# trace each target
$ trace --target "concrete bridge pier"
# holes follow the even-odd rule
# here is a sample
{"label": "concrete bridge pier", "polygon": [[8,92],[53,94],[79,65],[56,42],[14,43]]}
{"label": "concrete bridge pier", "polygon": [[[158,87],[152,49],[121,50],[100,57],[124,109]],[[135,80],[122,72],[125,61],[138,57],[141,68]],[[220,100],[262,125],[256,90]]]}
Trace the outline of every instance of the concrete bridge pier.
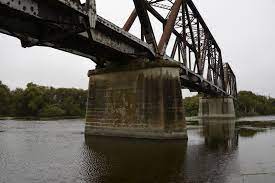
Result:
{"label": "concrete bridge pier", "polygon": [[205,121],[217,121],[227,119],[235,119],[235,113],[234,102],[232,97],[201,97],[199,101],[199,112],[198,116],[200,120],[201,124],[202,123]]}
{"label": "concrete bridge pier", "polygon": [[118,65],[112,66],[102,69],[96,69],[89,72],[89,89],[87,110],[85,131],[86,135],[127,137],[154,139],[187,139],[184,110],[182,99],[180,77],[180,64],[163,61],[150,62],[148,61],[135,61],[136,64]]}
{"label": "concrete bridge pier", "polygon": [[234,149],[238,144],[238,135],[235,130],[235,115],[234,102],[232,97],[202,97],[199,101],[199,123],[203,126],[203,130],[205,138],[205,143],[211,148],[219,148]]}

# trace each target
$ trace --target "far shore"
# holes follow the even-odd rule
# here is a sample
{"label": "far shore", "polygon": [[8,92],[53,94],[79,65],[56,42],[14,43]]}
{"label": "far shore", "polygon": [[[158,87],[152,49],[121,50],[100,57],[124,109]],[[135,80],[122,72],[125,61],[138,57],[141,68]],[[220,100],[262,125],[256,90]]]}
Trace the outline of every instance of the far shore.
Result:
{"label": "far shore", "polygon": [[22,117],[1,117],[0,115],[0,120],[20,120],[24,121],[31,120],[48,121],[58,120],[73,119],[84,119],[84,117],[78,116],[67,116],[51,117],[36,117],[32,116]]}
{"label": "far shore", "polygon": [[[261,126],[264,125],[270,125],[275,126],[275,116],[270,116],[271,118],[264,119],[269,116],[257,116],[253,117],[249,116],[250,117],[246,117],[236,118],[236,125],[238,126],[249,125],[253,125],[253,124]],[[37,117],[33,116],[19,117],[8,117],[0,116],[0,120],[14,120],[31,121],[35,120],[42,121],[52,121],[56,120],[75,119],[80,119],[84,120],[86,118],[82,116],[67,116],[47,117]],[[186,117],[186,121],[187,125],[193,125],[197,126],[200,125],[198,116],[195,116],[191,117]]]}

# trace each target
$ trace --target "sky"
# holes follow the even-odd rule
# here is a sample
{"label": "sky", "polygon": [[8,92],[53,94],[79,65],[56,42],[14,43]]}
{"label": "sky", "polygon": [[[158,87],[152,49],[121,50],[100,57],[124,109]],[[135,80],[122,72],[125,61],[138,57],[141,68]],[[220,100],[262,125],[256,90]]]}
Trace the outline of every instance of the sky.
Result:
{"label": "sky", "polygon": [[[275,1],[273,0],[205,0],[193,0],[219,45],[222,50],[223,58],[224,62],[229,62],[237,77],[238,90],[250,90],[258,94],[266,95],[275,97]],[[24,87],[27,83],[32,82],[43,85],[58,87],[88,88],[88,79],[87,74],[88,70],[93,69],[96,65],[90,60],[85,58],[49,48],[42,47],[22,48],[18,39],[0,34],[0,80],[12,89],[19,87]],[[97,13],[107,19],[121,27],[124,23],[134,7],[132,0],[96,0],[97,6]],[[130,32],[138,36],[137,21],[134,28]],[[157,27],[155,23],[153,27]]]}

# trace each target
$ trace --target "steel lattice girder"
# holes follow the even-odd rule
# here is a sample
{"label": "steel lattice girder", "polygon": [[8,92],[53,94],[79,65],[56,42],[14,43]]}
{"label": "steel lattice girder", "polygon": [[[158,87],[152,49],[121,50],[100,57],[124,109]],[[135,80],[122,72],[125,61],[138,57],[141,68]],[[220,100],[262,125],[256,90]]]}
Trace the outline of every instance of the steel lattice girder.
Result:
{"label": "steel lattice girder", "polygon": [[[23,47],[38,46],[47,46],[66,51],[75,54],[90,58],[99,65],[104,67],[104,64],[116,60],[121,62],[140,57],[148,58],[152,60],[159,58],[165,59],[173,62],[178,61],[182,62],[182,68],[181,77],[184,85],[190,89],[213,95],[227,95],[236,96],[237,89],[235,76],[229,64],[223,64],[223,60],[221,51],[216,41],[209,30],[206,24],[191,0],[154,0],[150,1],[140,0],[134,0],[136,8],[132,13],[125,25],[122,29],[101,17],[96,14],[95,0],[87,0],[86,4],[82,4],[77,0],[22,0],[18,1],[10,0],[0,0],[0,32],[16,37],[20,39]],[[160,41],[157,43],[148,14],[148,11],[163,24],[164,28]],[[138,38],[128,33],[137,16],[141,21],[141,39]],[[169,43],[171,34],[173,33],[176,37],[170,58],[168,55],[166,48]],[[168,11],[164,17],[156,8],[160,8]],[[146,43],[143,41],[145,36]]]}

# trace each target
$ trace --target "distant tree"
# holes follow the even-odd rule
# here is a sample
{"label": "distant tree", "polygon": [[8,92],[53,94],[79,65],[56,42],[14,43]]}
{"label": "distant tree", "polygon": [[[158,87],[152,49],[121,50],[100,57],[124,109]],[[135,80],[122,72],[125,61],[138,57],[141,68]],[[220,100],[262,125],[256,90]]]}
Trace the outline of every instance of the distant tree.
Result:
{"label": "distant tree", "polygon": [[25,100],[24,102],[24,90],[19,88],[17,88],[17,89],[11,92],[12,99],[11,102],[11,112],[13,116],[17,116],[19,117],[26,116],[27,112],[27,105]]}
{"label": "distant tree", "polygon": [[198,115],[199,103],[199,95],[195,95],[197,96],[190,97],[186,97],[184,100],[184,104],[186,116],[196,116]]}
{"label": "distant tree", "polygon": [[10,89],[0,81],[0,116],[6,116],[10,114],[10,101],[11,103]]}
{"label": "distant tree", "polygon": [[28,82],[27,87],[24,92],[24,96],[23,96],[25,101],[27,105],[27,111],[28,115],[33,116],[38,116],[39,113],[42,109],[47,103],[49,101],[45,101],[45,97],[44,95],[47,88],[45,87],[39,86],[35,84],[31,83],[29,83]]}
{"label": "distant tree", "polygon": [[[41,86],[32,83],[28,83],[26,89],[18,88],[12,91],[0,81],[0,116],[16,116],[21,117],[32,116],[37,117],[41,116],[44,117],[67,116],[84,116],[86,111],[86,104],[87,92],[86,90],[71,88],[57,88]],[[240,91],[235,102],[237,116],[264,115],[275,115],[275,99],[273,98],[260,95],[257,95],[250,91]],[[197,116],[199,107],[199,95],[191,97],[184,98],[184,103],[186,114],[186,116]]]}
{"label": "distant tree", "polygon": [[22,89],[18,88],[11,92],[8,87],[0,82],[0,116],[9,116],[7,115],[22,117],[31,116],[36,117],[41,116],[45,117],[64,116],[84,116],[86,109],[86,99],[87,91],[82,89],[66,88],[60,88],[56,89],[52,87],[39,86],[33,83],[28,83],[26,89]]}
{"label": "distant tree", "polygon": [[262,115],[268,115],[275,114],[275,99],[273,99],[273,98],[260,95],[257,95],[250,91],[240,91],[238,94],[238,96],[236,106],[237,115],[240,116]]}
{"label": "distant tree", "polygon": [[[260,95],[257,95],[250,91],[240,91],[238,94],[237,101],[236,99],[235,104],[236,112],[237,116],[244,116],[263,115],[274,115],[275,113],[275,99],[273,98]],[[197,95],[198,96],[188,97],[184,99],[184,103],[186,114],[186,116],[195,116],[198,114],[199,102],[199,96]]]}

